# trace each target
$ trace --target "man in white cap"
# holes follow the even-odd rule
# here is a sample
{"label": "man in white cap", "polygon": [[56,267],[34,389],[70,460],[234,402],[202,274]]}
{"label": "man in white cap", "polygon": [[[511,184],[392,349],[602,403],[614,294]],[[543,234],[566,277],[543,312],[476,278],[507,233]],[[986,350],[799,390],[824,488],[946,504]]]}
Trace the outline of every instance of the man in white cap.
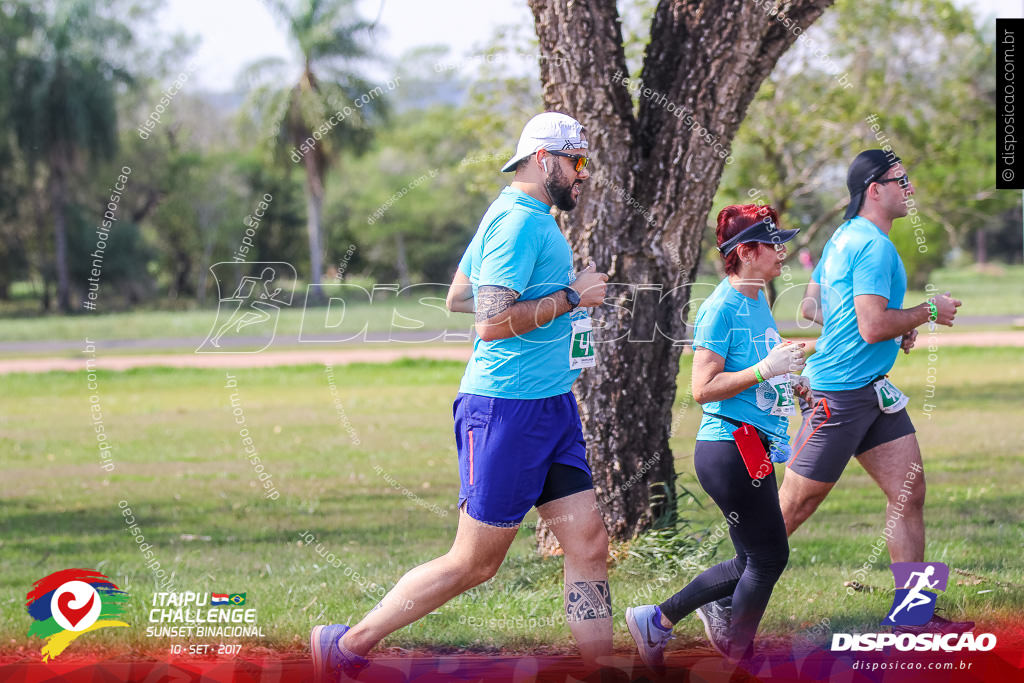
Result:
{"label": "man in white cap", "polygon": [[369,664],[365,657],[382,638],[432,612],[456,596],[496,575],[524,517],[533,506],[558,539],[564,553],[566,617],[586,665],[595,666],[599,657],[612,653],[611,603],[607,577],[608,538],[596,501],[577,405],[570,388],[583,368],[596,365],[588,307],[602,304],[608,275],[596,272],[592,264],[576,276],[571,249],[550,213],[552,205],[566,212],[576,207],[582,184],[589,178],[586,135],[581,123],[566,115],[549,111],[532,118],[524,128],[516,153],[502,169],[515,172],[514,180],[490,206],[461,261],[447,300],[451,310],[475,311],[477,338],[453,408],[460,474],[459,525],[451,551],[406,573],[371,613],[350,628],[342,624],[320,625],[311,630],[311,647],[317,681],[342,673],[353,676]]}

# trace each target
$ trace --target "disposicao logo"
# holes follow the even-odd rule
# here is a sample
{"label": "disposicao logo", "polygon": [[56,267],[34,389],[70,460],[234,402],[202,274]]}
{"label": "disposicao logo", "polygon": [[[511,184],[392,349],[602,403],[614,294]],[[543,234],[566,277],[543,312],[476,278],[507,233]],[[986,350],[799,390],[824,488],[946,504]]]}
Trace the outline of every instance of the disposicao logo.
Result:
{"label": "disposicao logo", "polygon": [[[898,562],[889,565],[894,577],[895,593],[891,607],[881,624],[889,626],[917,627],[927,624],[934,614],[937,594],[934,590],[946,591],[950,569],[942,562]],[[988,632],[975,636],[973,632],[959,633],[930,633],[917,629],[912,632],[874,633],[852,634],[834,633],[831,645],[831,651],[880,651],[893,645],[898,651],[942,651],[946,652],[969,651],[988,651],[996,646],[996,636]]]}
{"label": "disposicao logo", "polygon": [[949,573],[948,566],[943,563],[898,562],[890,565],[896,587],[892,606],[887,617],[882,621],[882,625],[922,625],[928,622],[934,613],[937,594],[928,589],[946,590]]}
{"label": "disposicao logo", "polygon": [[43,661],[52,660],[62,653],[80,634],[106,627],[129,627],[126,622],[119,620],[130,597],[102,573],[86,569],[68,569],[56,572],[36,581],[33,588],[26,596],[27,611],[34,620],[27,635],[47,639],[41,650]]}

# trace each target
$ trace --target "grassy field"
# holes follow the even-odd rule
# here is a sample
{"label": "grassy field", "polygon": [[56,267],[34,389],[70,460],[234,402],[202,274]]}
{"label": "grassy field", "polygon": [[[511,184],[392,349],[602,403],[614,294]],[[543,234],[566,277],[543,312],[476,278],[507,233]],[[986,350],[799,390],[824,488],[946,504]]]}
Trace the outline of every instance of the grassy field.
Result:
{"label": "grassy field", "polygon": [[[229,388],[225,370],[147,370],[99,374],[97,391],[116,470],[103,472],[89,421],[90,393],[83,374],[7,375],[0,401],[0,558],[0,634],[4,652],[28,646],[24,598],[33,581],[57,569],[88,566],[108,574],[133,596],[127,617],[132,629],[103,629],[89,641],[119,648],[166,651],[167,640],[142,638],[154,581],[128,531],[118,503],[129,506],[161,566],[173,569],[175,590],[246,592],[267,635],[262,644],[301,650],[314,623],[356,620],[376,603],[376,586],[390,586],[407,568],[447,551],[456,525],[457,469],[451,432],[451,404],[463,368],[457,363],[405,362],[387,366],[307,367],[230,371],[238,387]],[[958,585],[956,574],[939,600],[948,617],[971,617],[984,625],[1019,620],[1024,601],[1024,509],[1024,460],[1020,443],[1020,387],[1024,377],[1019,349],[944,349],[938,353],[933,418],[922,414],[929,361],[923,351],[899,359],[893,380],[912,397],[910,408],[922,441],[928,478],[928,557],[986,578],[976,585]],[[763,630],[780,638],[798,638],[824,622],[833,630],[874,630],[890,602],[886,592],[846,594],[842,583],[867,559],[884,523],[882,496],[855,464],[811,521],[793,537],[790,564],[774,594]],[[387,647],[526,651],[572,647],[561,614],[560,559],[539,559],[532,550],[532,530],[523,528],[499,576],[384,641]],[[617,646],[631,647],[621,614],[627,605],[664,599],[695,573],[681,569],[667,584],[658,580],[673,568],[631,556],[620,545],[611,577]],[[680,509],[701,542],[721,518],[693,477],[691,455],[699,411],[681,395],[675,409],[683,412],[673,445],[682,484],[697,494]],[[280,498],[267,499],[242,448],[238,409]],[[676,647],[699,642],[703,635],[697,618],[686,618],[678,627]],[[884,556],[865,581],[882,589],[892,585]],[[299,537],[308,531],[335,560],[332,567]],[[702,567],[730,555],[726,543],[701,561]],[[685,357],[680,380],[688,385],[688,361]]]}
{"label": "grassy field", "polygon": [[[358,331],[365,325],[369,332],[448,329],[469,332],[472,322],[470,316],[445,312],[443,298],[396,298],[386,292],[375,293],[373,305],[352,300],[359,291],[348,290],[346,307],[312,309],[304,316],[301,298],[281,311],[277,328],[277,341],[300,334],[331,334],[342,331]],[[0,324],[0,342],[48,340],[119,339],[204,338],[217,318],[212,308],[176,311],[157,310],[126,313],[93,313],[71,316],[7,317]],[[992,266],[985,269],[969,268],[936,270],[931,279],[938,291],[950,290],[966,303],[959,313],[964,316],[1010,315],[1024,317],[1024,266]],[[779,324],[788,327],[784,321],[794,319],[810,273],[797,269],[789,282],[777,281],[780,298],[776,308]],[[703,276],[694,287],[691,294],[696,301],[705,298],[719,281],[715,277]],[[926,299],[925,292],[910,291],[905,299],[908,306]],[[167,348],[185,348],[180,344],[169,344]],[[692,305],[691,318],[696,314],[697,305]]]}
{"label": "grassy field", "polygon": [[[961,315],[994,316],[1005,315],[1024,316],[1024,269],[1021,265],[1009,266],[993,264],[985,266],[973,266],[960,268],[938,269],[931,274],[930,281],[938,292],[950,291],[955,297],[963,301],[964,305],[960,310]],[[906,302],[918,302],[928,296],[922,291],[912,291],[907,293]]]}

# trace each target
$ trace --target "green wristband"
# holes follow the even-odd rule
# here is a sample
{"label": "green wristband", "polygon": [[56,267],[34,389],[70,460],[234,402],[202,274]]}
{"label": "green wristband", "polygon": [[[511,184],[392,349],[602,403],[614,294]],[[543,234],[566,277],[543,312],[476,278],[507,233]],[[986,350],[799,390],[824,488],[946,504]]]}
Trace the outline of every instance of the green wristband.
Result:
{"label": "green wristband", "polygon": [[755,377],[759,383],[763,382],[765,381],[760,372],[759,371],[758,367],[755,365],[754,369],[755,373]]}
{"label": "green wristband", "polygon": [[936,304],[931,300],[927,301],[930,311],[929,322],[936,322],[938,315],[938,310]]}

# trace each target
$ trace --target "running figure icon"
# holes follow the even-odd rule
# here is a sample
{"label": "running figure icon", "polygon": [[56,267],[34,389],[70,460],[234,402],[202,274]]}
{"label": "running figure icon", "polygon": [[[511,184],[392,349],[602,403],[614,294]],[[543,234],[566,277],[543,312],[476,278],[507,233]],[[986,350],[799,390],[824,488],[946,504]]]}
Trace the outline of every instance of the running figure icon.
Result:
{"label": "running figure icon", "polygon": [[271,311],[278,309],[278,305],[287,305],[287,301],[277,299],[283,290],[279,287],[269,291],[269,286],[274,280],[276,273],[270,266],[264,268],[259,277],[247,276],[243,277],[231,297],[223,299],[221,303],[232,302],[237,304],[236,309],[227,320],[210,339],[210,343],[219,349],[221,336],[230,331],[240,333],[243,328],[264,323],[271,319]]}
{"label": "running figure icon", "polygon": [[[927,588],[934,588],[939,584],[939,580],[929,581],[929,579],[935,572],[934,566],[929,565],[923,571],[911,573],[905,587],[909,589],[904,599],[887,617],[888,622],[896,623],[894,618],[897,613],[906,608],[908,612],[917,607],[930,603],[931,599],[921,591]],[[910,587],[911,582],[916,578],[916,585]]]}

